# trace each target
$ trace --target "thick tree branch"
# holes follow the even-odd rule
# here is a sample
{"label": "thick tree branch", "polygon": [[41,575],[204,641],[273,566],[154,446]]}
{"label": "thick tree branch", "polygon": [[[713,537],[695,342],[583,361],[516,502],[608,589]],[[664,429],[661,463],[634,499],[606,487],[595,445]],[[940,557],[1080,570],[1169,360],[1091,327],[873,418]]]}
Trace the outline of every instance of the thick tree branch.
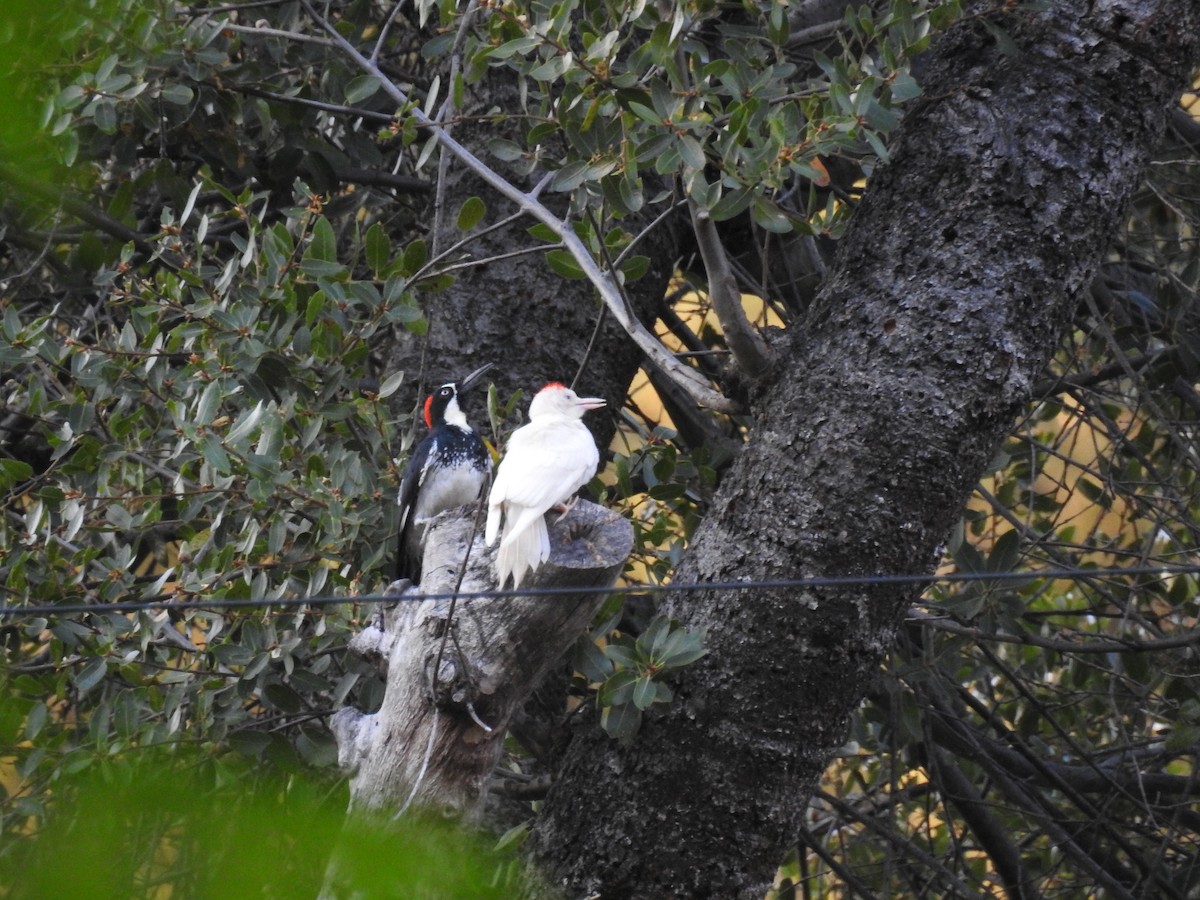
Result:
{"label": "thick tree branch", "polygon": [[697,242],[707,273],[710,298],[719,321],[727,344],[746,375],[753,379],[760,378],[770,370],[770,352],[765,342],[749,322],[742,305],[741,294],[719,235],[710,214],[693,199],[689,199],[689,209]]}
{"label": "thick tree branch", "polygon": [[27,178],[6,166],[0,165],[0,182],[7,182],[22,192],[61,207],[75,217],[116,239],[134,245],[140,255],[149,257],[154,252],[149,242],[153,236],[140,234],[105,213],[78,199],[57,192],[33,179]]}
{"label": "thick tree branch", "polygon": [[925,746],[931,775],[944,800],[957,809],[991,860],[1011,900],[1033,900],[1042,896],[1022,862],[1020,849],[1013,843],[1010,832],[993,814],[984,798],[958,767],[956,762],[934,742]]}

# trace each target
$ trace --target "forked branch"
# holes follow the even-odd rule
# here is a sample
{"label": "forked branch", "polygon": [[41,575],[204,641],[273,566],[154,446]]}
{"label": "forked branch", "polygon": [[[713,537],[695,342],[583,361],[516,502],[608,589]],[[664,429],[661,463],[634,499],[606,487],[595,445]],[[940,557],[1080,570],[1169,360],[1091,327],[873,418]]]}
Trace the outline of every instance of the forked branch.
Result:
{"label": "forked branch", "polygon": [[365,73],[378,79],[383,90],[423,126],[432,129],[440,144],[492,188],[517,205],[520,210],[548,227],[571,255],[585,276],[597,290],[610,313],[650,361],[680,385],[697,404],[724,412],[735,412],[736,405],[712,387],[710,383],[693,369],[679,361],[632,313],[624,301],[612,274],[602,269],[568,221],[559,218],[532,193],[524,191],[502,176],[454,138],[450,133],[411,102],[409,98],[373,61],[362,54],[316,11],[309,0],[300,0],[308,14],[329,33],[334,43]]}

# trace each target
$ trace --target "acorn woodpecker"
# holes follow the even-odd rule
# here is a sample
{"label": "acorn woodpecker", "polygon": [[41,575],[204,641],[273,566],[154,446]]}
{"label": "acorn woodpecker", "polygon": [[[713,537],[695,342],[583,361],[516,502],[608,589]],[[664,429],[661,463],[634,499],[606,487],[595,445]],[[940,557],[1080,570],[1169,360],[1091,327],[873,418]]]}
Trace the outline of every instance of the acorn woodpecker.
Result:
{"label": "acorn woodpecker", "polygon": [[549,383],[533,398],[529,411],[529,422],[511,435],[489,496],[485,540],[489,546],[495,542],[503,517],[504,529],[496,559],[498,586],[502,588],[511,575],[514,587],[518,587],[527,570],[536,570],[550,555],[549,537],[544,516],[549,509],[566,504],[573,494],[595,474],[599,461],[599,454],[592,435],[581,420],[584,412],[605,406],[603,398],[582,398],[560,383]]}
{"label": "acorn woodpecker", "polygon": [[424,402],[424,416],[429,432],[410,454],[398,494],[399,516],[399,544],[396,565],[396,578],[408,578],[415,583],[420,581],[426,523],[440,512],[475,501],[479,496],[492,470],[492,456],[485,442],[472,430],[459,404],[459,396],[479,381],[493,366],[489,363],[472,372],[462,380],[441,385]]}

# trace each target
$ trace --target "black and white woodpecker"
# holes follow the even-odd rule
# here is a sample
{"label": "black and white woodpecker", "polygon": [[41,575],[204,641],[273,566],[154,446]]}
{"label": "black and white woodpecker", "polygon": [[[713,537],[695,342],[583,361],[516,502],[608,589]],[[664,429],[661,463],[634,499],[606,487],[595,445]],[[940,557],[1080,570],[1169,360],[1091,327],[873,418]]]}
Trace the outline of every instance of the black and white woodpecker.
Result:
{"label": "black and white woodpecker", "polygon": [[440,385],[424,402],[424,416],[429,432],[410,455],[399,490],[399,541],[395,578],[407,578],[416,583],[420,580],[426,526],[428,521],[443,511],[476,501],[480,495],[492,470],[492,456],[487,445],[471,428],[459,404],[459,396],[477,383],[493,366],[489,363],[477,369],[461,380]]}

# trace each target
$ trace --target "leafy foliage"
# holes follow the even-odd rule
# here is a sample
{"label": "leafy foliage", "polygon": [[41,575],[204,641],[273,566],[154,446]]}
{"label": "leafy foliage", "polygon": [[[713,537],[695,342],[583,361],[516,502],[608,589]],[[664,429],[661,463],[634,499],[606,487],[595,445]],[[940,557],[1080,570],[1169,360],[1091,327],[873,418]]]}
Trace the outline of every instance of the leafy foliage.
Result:
{"label": "leafy foliage", "polygon": [[662,425],[649,428],[640,420],[630,415],[617,440],[629,452],[615,452],[610,476],[612,481],[611,500],[619,505],[634,525],[635,547],[629,571],[634,584],[647,578],[663,583],[683,554],[689,537],[702,517],[716,480],[716,471],[708,461],[713,454],[708,448],[700,447],[690,451],[680,445],[673,430]]}
{"label": "leafy foliage", "polygon": [[[91,740],[72,752],[81,759],[191,735],[208,743],[231,739],[254,754],[280,742],[264,732],[241,733],[249,721],[298,724],[294,752],[319,765],[332,762],[331,740],[312,712],[345,699],[366,671],[343,660],[341,648],[355,615],[354,608],[225,616],[191,606],[197,598],[258,599],[356,592],[362,576],[382,567],[390,548],[369,538],[393,508],[382,500],[393,435],[379,394],[355,388],[366,376],[366,336],[394,317],[371,280],[355,280],[334,257],[331,225],[310,205],[269,227],[248,210],[263,199],[250,193],[225,197],[225,204],[188,221],[165,210],[153,258],[176,260],[149,277],[123,261],[101,276],[109,288],[109,321],[100,323],[58,313],[21,320],[11,304],[6,311],[0,359],[28,373],[7,383],[7,406],[45,440],[47,455],[35,476],[29,463],[9,465],[9,516],[0,526],[8,594],[34,604],[95,603],[97,612],[78,619],[36,617],[10,629],[11,646],[58,665],[53,717],[48,715],[42,662],[9,671],[10,687],[29,707],[23,737],[39,744],[20,764],[24,778],[50,777],[61,760],[48,752],[57,742],[41,729],[67,716],[88,724]],[[231,210],[247,231],[216,248],[197,238]],[[180,612],[105,613],[102,605],[120,599],[185,604]],[[371,705],[379,687],[369,678],[364,703]]]}
{"label": "leafy foliage", "polygon": [[[683,190],[721,221],[748,212],[756,225],[770,232],[838,232],[845,225],[844,207],[829,205],[816,193],[796,190],[801,183],[829,184],[823,157],[859,158],[868,172],[874,158],[887,158],[883,137],[897,122],[895,106],[919,93],[905,62],[928,44],[918,7],[904,0],[882,17],[847,11],[847,41],[872,51],[832,58],[816,54],[825,82],[812,83],[788,55],[787,5],[745,6],[745,20],[723,16],[716,3],[662,8],[642,2],[618,9],[605,2],[497,4],[479,32],[468,33],[464,54],[464,77],[469,85],[497,66],[517,72],[527,113],[533,122],[523,145],[498,137],[491,152],[531,170],[543,167],[554,172],[551,189],[571,193],[578,208],[591,204],[624,216],[666,199],[660,190],[646,188],[661,175],[680,175]],[[447,9],[441,8],[443,26],[450,24]],[[426,45],[442,46],[441,35]]]}
{"label": "leafy foliage", "polygon": [[[742,290],[760,295],[763,325],[796,322],[817,274],[780,273],[769,262],[841,235],[904,104],[920,92],[907,64],[962,12],[959,2],[851,8],[819,47],[795,34],[788,4],[540,2],[340,4],[335,30],[378,55],[413,98],[406,108],[342,56],[297,2],[235,10],[159,0],[90,0],[49,9],[8,0],[0,19],[0,475],[0,568],[6,607],[84,603],[92,612],[4,618],[0,735],[4,835],[15,836],[47,817],[39,840],[6,844],[4,870],[69,875],[44,861],[48,850],[122,860],[123,883],[152,893],[184,871],[243,871],[234,850],[264,841],[261,819],[304,821],[305,829],[267,834],[303,865],[246,877],[283,895],[312,891],[334,827],[321,802],[269,779],[275,768],[332,769],[334,748],[323,719],[339,703],[379,704],[378,678],[343,650],[365,611],[349,603],[280,613],[272,599],[372,590],[382,578],[391,541],[396,457],[411,439],[388,406],[406,375],[377,371],[377,348],[425,334],[424,305],[468,264],[463,245],[440,249],[426,216],[437,146],[413,109],[458,115],[487,78],[513,76],[521,106],[484,115],[499,125],[487,161],[519,175],[548,172],[590,254],[633,284],[649,265],[637,252],[644,224],[691,199],[727,228]],[[1022,879],[1065,896],[1101,884],[1151,896],[1187,896],[1196,886],[1193,768],[1200,727],[1192,652],[1196,588],[1193,576],[1056,579],[932,588],[813,807],[782,890],[988,894]],[[1077,325],[947,550],[945,570],[1002,573],[1024,568],[1172,563],[1196,554],[1197,291],[1195,149],[1180,143],[1153,171]],[[703,439],[657,422],[632,403],[608,483],[636,523],[639,577],[667,580],[749,420],[721,420]],[[703,652],[699,636],[654,617],[621,633],[610,618],[579,644],[576,669],[599,689],[605,727],[623,739],[671,692],[666,679]],[[125,763],[149,747],[199,745],[203,777],[183,791]],[[706,315],[703,326],[667,325],[718,383],[724,338]],[[584,273],[542,225],[526,241],[564,279]],[[493,223],[488,197],[445,212],[467,240]],[[134,806],[71,780],[81,772],[155,802]],[[1002,43],[1001,16],[1037,4],[1000,4],[975,16]],[[29,881],[29,895],[83,895],[84,885]],[[261,599],[253,611],[207,610],[191,601]],[[228,787],[261,782],[263,805],[244,808]],[[141,817],[155,840],[108,843]],[[707,297],[681,291],[669,298],[663,318]],[[110,608],[117,601],[156,601],[157,609],[128,614]],[[180,799],[201,794],[227,805],[187,811]],[[435,847],[420,867],[456,872]],[[490,397],[494,431],[514,408]],[[76,831],[64,798],[78,796],[84,832]]]}
{"label": "leafy foliage", "polygon": [[[609,619],[577,642],[574,666],[588,682],[599,684],[596,702],[601,709],[601,724],[612,737],[621,740],[631,740],[640,726],[643,714],[657,704],[669,704],[674,696],[665,679],[704,656],[703,635],[685,627],[663,615],[657,615],[639,635],[613,633],[614,619]],[[595,642],[605,640],[603,648]]]}

